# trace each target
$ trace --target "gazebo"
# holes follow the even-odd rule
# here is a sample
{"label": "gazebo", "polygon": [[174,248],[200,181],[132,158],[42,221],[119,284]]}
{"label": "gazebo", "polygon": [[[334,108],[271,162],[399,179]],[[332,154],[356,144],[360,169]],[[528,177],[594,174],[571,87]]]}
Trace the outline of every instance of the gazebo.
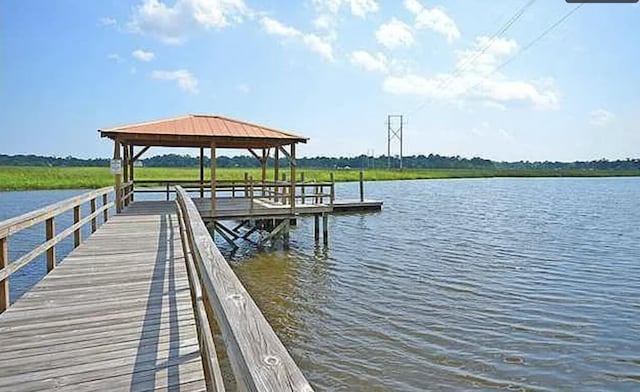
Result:
{"label": "gazebo", "polygon": [[[134,180],[135,163],[151,146],[200,148],[200,185],[204,184],[204,149],[209,147],[211,158],[211,210],[215,215],[216,207],[216,155],[218,149],[233,149],[248,150],[261,164],[261,181],[263,185],[266,179],[267,162],[274,151],[274,180],[278,180],[280,152],[287,158],[290,168],[289,196],[291,208],[295,208],[296,156],[296,143],[307,143],[308,138],[289,132],[278,130],[264,126],[217,115],[190,114],[184,116],[99,129],[100,135],[114,140],[114,150],[113,157],[116,167],[120,164],[120,170],[114,170],[117,199],[123,197],[120,191],[123,179],[125,183]],[[135,151],[136,146],[142,148]]]}

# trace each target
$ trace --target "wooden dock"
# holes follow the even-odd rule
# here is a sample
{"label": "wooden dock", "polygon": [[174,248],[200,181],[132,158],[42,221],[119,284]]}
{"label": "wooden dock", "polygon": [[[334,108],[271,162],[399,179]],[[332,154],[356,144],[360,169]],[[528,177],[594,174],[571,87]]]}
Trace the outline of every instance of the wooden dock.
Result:
{"label": "wooden dock", "polygon": [[62,263],[0,316],[0,391],[58,390],[63,391],[122,390],[174,390],[205,391],[206,387],[192,303],[175,202],[135,202],[123,213],[115,216],[66,257]]}
{"label": "wooden dock", "polygon": [[[219,331],[233,375],[232,384],[245,391],[314,391],[307,380],[217,248],[193,201],[181,187],[176,187],[177,199],[169,201],[132,201],[133,191],[131,184],[122,184],[120,206],[121,213],[111,216],[113,188],[105,188],[72,198],[0,223],[0,387],[0,391],[32,391],[45,390],[68,391],[225,391],[229,382],[223,378],[213,337],[214,331]],[[9,307],[8,297],[10,276],[45,252],[49,274]],[[9,236],[38,223],[46,223],[45,242],[13,261],[8,261]],[[76,248],[58,264],[54,245],[71,234]],[[61,231],[55,231],[55,217],[71,209],[74,213],[74,225]],[[81,227],[91,225],[92,234],[82,242]],[[81,204],[90,204],[91,214],[80,217]],[[96,202],[102,197],[102,207]]]}

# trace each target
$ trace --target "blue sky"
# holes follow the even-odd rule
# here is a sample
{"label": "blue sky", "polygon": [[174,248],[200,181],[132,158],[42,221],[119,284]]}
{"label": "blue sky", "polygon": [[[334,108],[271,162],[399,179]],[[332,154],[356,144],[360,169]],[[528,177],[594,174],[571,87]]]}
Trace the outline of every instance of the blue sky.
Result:
{"label": "blue sky", "polygon": [[[293,131],[312,138],[300,151],[302,155],[356,155],[373,150],[377,156],[386,152],[386,114],[406,114],[405,153],[477,156],[501,160],[562,160],[640,157],[640,7],[636,4],[586,4],[527,51],[524,47],[574,6],[553,0],[536,0],[503,35],[490,39],[527,1],[456,1],[308,0],[299,2],[236,0],[41,1],[37,0],[9,0],[0,2],[0,153],[29,153],[83,157],[110,156],[112,145],[98,137],[97,128],[191,113],[216,113]],[[496,71],[496,67],[515,56],[507,66]]]}

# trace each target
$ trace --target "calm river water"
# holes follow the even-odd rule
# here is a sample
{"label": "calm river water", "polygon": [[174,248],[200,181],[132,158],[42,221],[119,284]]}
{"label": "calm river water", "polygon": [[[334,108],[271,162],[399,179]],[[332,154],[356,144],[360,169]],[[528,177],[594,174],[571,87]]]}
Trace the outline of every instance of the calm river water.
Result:
{"label": "calm river water", "polygon": [[[317,390],[382,391],[470,390],[640,390],[640,178],[609,178],[601,179],[491,179],[384,182],[366,184],[366,197],[385,200],[383,213],[330,217],[330,246],[314,245],[311,220],[301,220],[293,233],[290,251],[258,251],[249,243],[234,253],[219,243],[241,279]],[[57,199],[64,199],[80,191],[0,193],[0,220]],[[43,266],[25,270],[13,280],[12,293],[14,299],[42,275]],[[356,196],[356,184],[339,184],[338,197]],[[27,234],[20,240],[26,246],[29,240]]]}

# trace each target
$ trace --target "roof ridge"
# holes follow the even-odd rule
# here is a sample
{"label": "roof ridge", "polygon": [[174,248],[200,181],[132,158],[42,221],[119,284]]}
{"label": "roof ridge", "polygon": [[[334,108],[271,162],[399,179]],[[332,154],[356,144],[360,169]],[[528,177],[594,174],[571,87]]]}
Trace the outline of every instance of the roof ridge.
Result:
{"label": "roof ridge", "polygon": [[246,121],[226,116],[218,115],[206,115],[192,114],[192,116],[199,117],[197,116],[206,117],[211,117],[221,119],[238,123],[250,126],[261,128],[270,131],[283,134],[289,136],[304,139],[308,139],[308,138],[293,132],[280,130],[259,124]]}

